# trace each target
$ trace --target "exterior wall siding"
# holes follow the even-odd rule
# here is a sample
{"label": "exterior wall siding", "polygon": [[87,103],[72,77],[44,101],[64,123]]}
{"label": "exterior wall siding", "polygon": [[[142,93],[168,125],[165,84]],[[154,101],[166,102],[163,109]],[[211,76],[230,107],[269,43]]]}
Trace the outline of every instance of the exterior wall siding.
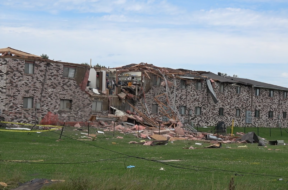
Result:
{"label": "exterior wall siding", "polygon": [[[288,112],[288,99],[283,99],[283,92],[281,91],[274,90],[274,97],[269,97],[269,89],[260,89],[260,96],[255,96],[254,88],[250,86],[240,85],[241,89],[240,94],[237,94],[236,89],[237,85],[233,85],[225,83],[214,82],[212,86],[219,102],[215,104],[207,87],[206,81],[201,80],[202,86],[202,90],[196,90],[196,84],[197,80],[190,80],[185,89],[181,88],[180,80],[177,78],[176,93],[176,99],[175,103],[179,111],[179,106],[186,106],[186,113],[181,116],[184,121],[193,125],[202,127],[205,126],[215,126],[220,121],[224,121],[227,125],[231,125],[233,119],[236,126],[243,127],[243,126],[252,127],[279,127],[277,126],[287,127],[288,123],[288,119],[283,118],[283,112]],[[154,101],[154,97],[158,95],[166,92],[166,88],[162,86],[153,86],[150,91],[145,94],[145,99],[151,114],[152,108],[152,104],[158,104]],[[245,117],[246,111],[252,111],[252,124],[247,124],[245,121]],[[136,105],[137,109],[145,112],[145,108],[138,102]],[[201,115],[195,115],[195,107],[201,107]],[[260,117],[258,118],[254,117],[255,109],[260,110]],[[219,115],[219,108],[224,108],[224,116]],[[153,114],[152,116],[162,120],[161,114]],[[268,112],[273,110],[273,118],[268,118]],[[224,93],[220,92],[220,84],[224,84]],[[240,109],[240,116],[236,118],[236,109]],[[173,97],[174,86],[170,88]],[[189,115],[190,108],[192,111],[192,115]],[[173,78],[168,80],[173,83]],[[159,99],[164,102],[165,98]]]}
{"label": "exterior wall siding", "polygon": [[[5,108],[3,113],[6,117],[6,121],[10,121],[24,123],[38,122],[42,120],[48,112],[58,116],[59,121],[85,121],[89,120],[90,116],[97,113],[92,112],[92,102],[94,99],[89,96],[85,91],[81,90],[81,88],[77,82],[74,78],[69,78],[63,77],[63,71],[64,65],[59,63],[51,63],[46,72],[47,63],[45,62],[34,61],[34,74],[24,74],[25,59],[0,58],[1,71],[3,72],[7,65],[6,80],[6,84],[7,88],[6,95],[2,96],[3,89],[5,89],[5,83],[0,82],[1,95],[0,106]],[[72,109],[68,111],[62,110],[60,108],[60,99],[65,99],[72,100]],[[23,97],[33,97],[33,109],[27,109],[23,108]],[[40,104],[40,108],[35,110],[36,104]],[[84,80],[89,77],[86,75]],[[76,75],[77,73],[77,66],[76,68]]]}
{"label": "exterior wall siding", "polygon": [[7,61],[4,59],[0,59],[0,115],[2,115],[3,111],[4,109],[5,111],[5,106],[6,100],[5,102],[6,90],[6,79],[7,65]]}

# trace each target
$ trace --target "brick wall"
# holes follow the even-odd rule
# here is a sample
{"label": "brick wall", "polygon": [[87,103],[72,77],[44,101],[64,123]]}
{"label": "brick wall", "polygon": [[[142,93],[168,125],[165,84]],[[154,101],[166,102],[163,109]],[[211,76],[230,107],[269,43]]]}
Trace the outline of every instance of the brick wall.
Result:
{"label": "brick wall", "polygon": [[[22,59],[0,58],[0,63],[1,71],[3,72],[7,66],[6,86],[7,86],[6,96],[1,95],[0,106],[5,107],[4,115],[7,117],[6,120],[16,122],[28,123],[41,121],[49,112],[57,116],[60,121],[66,120],[67,121],[87,121],[93,113],[92,110],[92,103],[93,99],[83,90],[83,85],[88,78],[87,74],[88,72],[83,72],[83,66],[80,68],[82,73],[84,73],[83,80],[84,82],[79,83],[73,78],[67,78],[63,77],[63,64],[52,62],[48,67],[46,62],[32,61]],[[65,99],[72,100],[72,109],[69,111],[60,110],[60,99]],[[34,109],[27,109],[23,108],[23,97],[33,97]],[[25,62],[29,62],[34,63],[34,74],[28,75],[24,73]],[[0,82],[1,93],[6,92],[1,89],[5,89],[5,83]],[[40,103],[40,109],[35,109],[36,103]],[[73,65],[76,69],[76,76],[77,74],[77,66]],[[79,80],[79,76],[77,76],[77,80]],[[45,79],[45,74],[46,76],[46,82]]]}
{"label": "brick wall", "polygon": [[[240,94],[236,94],[236,86],[226,83],[222,83],[224,86],[224,93],[220,93],[220,82],[216,82],[212,85],[219,102],[215,104],[207,87],[206,81],[202,81],[202,90],[196,90],[196,80],[190,80],[185,89],[181,89],[180,80],[177,78],[176,99],[175,103],[178,110],[180,106],[186,106],[186,114],[182,116],[183,120],[193,122],[194,126],[215,126],[218,121],[224,121],[227,125],[231,125],[233,118],[236,126],[245,126],[250,127],[254,126],[261,127],[277,127],[279,123],[283,127],[287,127],[288,123],[288,118],[284,119],[282,112],[288,112],[288,99],[283,99],[283,91],[274,90],[274,97],[269,97],[269,89],[260,89],[260,96],[255,96],[254,88],[250,86],[241,85],[241,90]],[[165,87],[161,86],[153,86],[151,90],[145,94],[147,105],[151,113],[152,109],[152,104],[156,104],[154,97],[165,92],[166,92]],[[252,124],[245,124],[245,111],[252,111]],[[201,107],[202,114],[195,116],[195,107]],[[260,117],[255,119],[254,115],[255,109],[260,110]],[[138,102],[135,106],[140,110],[145,112],[140,103]],[[224,116],[219,116],[219,108],[224,108]],[[273,118],[268,118],[268,112],[273,110]],[[236,117],[236,109],[240,109],[240,117]],[[152,116],[162,119],[161,114],[155,115]],[[192,115],[188,115],[190,108],[192,111]],[[170,88],[173,96],[174,87]],[[166,100],[163,97],[161,101]],[[169,81],[174,82],[171,78]]]}

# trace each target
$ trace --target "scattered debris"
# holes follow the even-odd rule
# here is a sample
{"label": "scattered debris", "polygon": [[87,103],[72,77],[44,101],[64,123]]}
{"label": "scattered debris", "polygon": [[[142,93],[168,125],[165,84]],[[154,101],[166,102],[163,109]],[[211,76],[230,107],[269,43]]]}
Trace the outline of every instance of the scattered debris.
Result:
{"label": "scattered debris", "polygon": [[[238,146],[238,148],[247,148],[247,145],[243,145],[245,146]],[[268,148],[268,150],[269,150],[269,149]]]}
{"label": "scattered debris", "polygon": [[158,170],[164,171],[166,170],[162,167]]}
{"label": "scattered debris", "polygon": [[134,168],[136,167],[132,165],[130,165],[126,167],[129,168],[127,169]]}
{"label": "scattered debris", "polygon": [[0,185],[4,187],[7,187],[8,186],[7,183],[3,182],[0,182]]}
{"label": "scattered debris", "polygon": [[284,140],[277,140],[273,141],[269,141],[269,144],[272,145],[285,145]]}
{"label": "scattered debris", "polygon": [[208,148],[221,148],[222,147],[222,143],[221,142],[217,142],[219,143],[213,144],[212,145],[205,147]]}

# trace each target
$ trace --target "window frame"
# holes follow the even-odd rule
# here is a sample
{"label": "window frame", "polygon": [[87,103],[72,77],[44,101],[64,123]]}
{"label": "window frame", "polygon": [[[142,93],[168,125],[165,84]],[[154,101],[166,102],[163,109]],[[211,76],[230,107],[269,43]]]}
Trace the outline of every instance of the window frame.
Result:
{"label": "window frame", "polygon": [[[92,110],[94,112],[102,112],[103,110],[103,101],[98,100],[94,100],[92,103]],[[97,106],[100,102],[101,103],[101,107],[100,110],[97,110]],[[97,104],[94,106],[93,105],[93,104]],[[95,109],[93,109],[93,107],[95,107]]]}
{"label": "window frame", "polygon": [[[158,104],[152,104],[152,112],[151,112],[152,114],[158,114],[159,113],[159,110],[158,110]],[[156,111],[155,111],[155,108],[156,108]],[[156,106],[156,107],[155,106]]]}
{"label": "window frame", "polygon": [[255,96],[260,96],[260,88],[255,88]]}
{"label": "window frame", "polygon": [[240,94],[241,92],[241,86],[236,86],[236,94]]}
{"label": "window frame", "polygon": [[238,107],[236,110],[236,117],[240,117],[241,115],[241,111]]}
{"label": "window frame", "polygon": [[269,111],[268,114],[268,118],[273,118],[273,111]]}
{"label": "window frame", "polygon": [[254,113],[254,117],[259,118],[260,118],[260,110],[255,110]]}
{"label": "window frame", "polygon": [[[179,106],[179,111],[180,115],[186,115],[186,106]],[[181,108],[185,109],[184,110],[183,112],[184,112],[183,114]]]}
{"label": "window frame", "polygon": [[224,108],[219,108],[219,116],[224,116]]}
{"label": "window frame", "polygon": [[[196,107],[195,108],[195,114],[197,117],[197,115],[202,115],[202,108],[198,106]],[[200,110],[200,113],[198,114],[198,111],[196,110]]]}
{"label": "window frame", "polygon": [[[33,75],[34,73],[35,64],[34,63],[26,62],[25,63],[24,70],[24,74],[27,75]],[[29,66],[32,65],[32,73],[30,73],[30,67]],[[26,69],[26,64],[27,66],[28,64],[28,69]],[[26,72],[27,71],[29,72]]]}
{"label": "window frame", "polygon": [[282,112],[282,116],[284,120],[285,119],[287,118],[287,112]]}
{"label": "window frame", "polygon": [[224,93],[224,84],[220,83],[219,89],[220,93]]}
{"label": "window frame", "polygon": [[274,97],[274,90],[270,89],[269,90],[269,97]]}
{"label": "window frame", "polygon": [[196,81],[196,90],[202,90],[202,82],[200,81]]}
{"label": "window frame", "polygon": [[[23,97],[23,108],[26,109],[33,109],[34,107],[34,97]],[[31,100],[31,108],[28,104],[29,104],[29,100]],[[25,106],[25,100],[27,100],[27,103],[26,104],[28,105]]]}
{"label": "window frame", "polygon": [[190,116],[194,115],[193,114],[193,110],[191,109],[189,109],[188,114]]}
{"label": "window frame", "polygon": [[283,94],[283,99],[287,99],[287,91],[284,91]]}
{"label": "window frame", "polygon": [[182,89],[186,89],[186,80],[184,80],[180,79],[180,88]]}
{"label": "window frame", "polygon": [[[77,71],[76,67],[64,66],[63,69],[63,75],[62,76],[66,78],[69,78],[74,79],[76,74],[76,69]],[[70,75],[70,70],[71,70],[74,69],[73,77],[68,76]],[[67,76],[66,75],[65,69],[68,69]]]}
{"label": "window frame", "polygon": [[[60,99],[60,109],[58,110],[65,111],[71,111],[72,109],[72,103],[73,103],[72,99]],[[63,110],[61,105],[63,104],[61,102],[65,103],[66,101],[66,104],[68,100],[70,104],[70,108],[66,109],[66,108],[64,109]]]}

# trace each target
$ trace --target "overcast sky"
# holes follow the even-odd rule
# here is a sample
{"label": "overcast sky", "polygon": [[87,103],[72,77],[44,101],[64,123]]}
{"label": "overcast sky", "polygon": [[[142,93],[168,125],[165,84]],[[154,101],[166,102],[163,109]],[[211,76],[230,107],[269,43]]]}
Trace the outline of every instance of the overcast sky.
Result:
{"label": "overcast sky", "polygon": [[287,87],[288,69],[288,0],[154,0],[4,0],[0,0],[0,48],[10,47],[38,55],[45,53],[52,59],[75,63],[89,62],[91,57],[93,65],[99,64],[111,67],[121,66],[127,64],[145,62],[160,66],[217,72],[223,72],[229,75],[235,74],[239,77],[252,79]]}

